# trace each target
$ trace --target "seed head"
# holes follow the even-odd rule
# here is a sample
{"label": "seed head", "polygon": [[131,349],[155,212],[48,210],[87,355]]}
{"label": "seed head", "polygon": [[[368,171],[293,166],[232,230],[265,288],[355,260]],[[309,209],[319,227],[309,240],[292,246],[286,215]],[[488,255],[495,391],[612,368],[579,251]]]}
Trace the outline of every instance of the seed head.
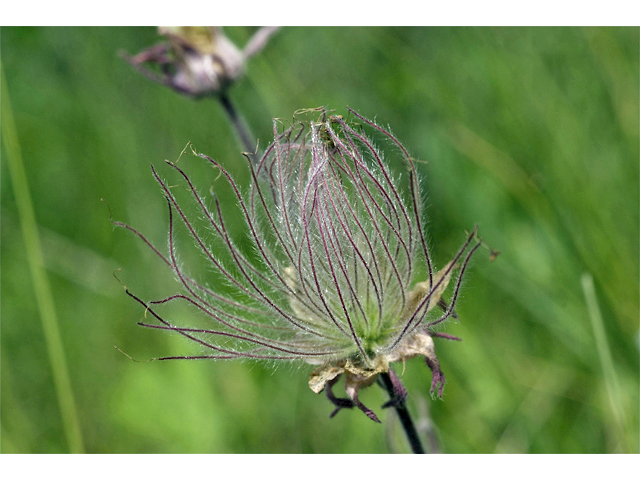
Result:
{"label": "seed head", "polygon": [[[206,230],[197,228],[166,182],[153,170],[169,204],[169,255],[164,255],[133,229],[174,272],[184,291],[160,301],[146,303],[129,292],[159,323],[140,323],[146,327],[174,331],[204,347],[204,354],[169,358],[256,359],[301,361],[317,366],[309,380],[310,389],[317,393],[324,390],[337,409],[356,406],[377,422],[377,416],[358,400],[358,390],[374,383],[379,374],[389,372],[399,398],[407,394],[388,364],[422,355],[433,372],[432,391],[441,396],[444,383],[432,337],[456,338],[433,329],[453,315],[462,277],[474,251],[480,246],[475,229],[449,263],[437,272],[428,250],[422,219],[422,206],[415,163],[404,147],[388,130],[350,110],[358,124],[322,111],[316,121],[299,121],[279,134],[279,121],[273,121],[274,141],[255,164],[246,156],[253,184],[245,191],[220,164],[206,155],[198,155],[218,169],[236,197],[252,249],[249,253],[235,242],[225,224],[225,210],[214,195],[210,206],[207,197],[199,194],[189,178],[176,164],[168,163],[183,178],[193,202],[206,221]],[[177,260],[174,236],[174,217],[178,218],[198,248],[224,283],[223,288],[210,288],[187,275]],[[199,310],[209,325],[201,329],[178,325],[156,313],[156,305],[173,301],[187,302]],[[347,398],[336,398],[330,389],[344,373]],[[448,303],[441,297],[455,275],[457,279]],[[391,147],[386,154],[374,144],[373,135]],[[444,313],[433,317],[434,307],[439,307]]]}

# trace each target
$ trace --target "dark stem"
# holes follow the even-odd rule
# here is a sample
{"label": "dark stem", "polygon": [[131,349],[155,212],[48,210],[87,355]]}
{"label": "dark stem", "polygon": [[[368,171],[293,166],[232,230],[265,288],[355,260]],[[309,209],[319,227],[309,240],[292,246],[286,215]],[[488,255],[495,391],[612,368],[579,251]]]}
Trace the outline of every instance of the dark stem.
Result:
{"label": "dark stem", "polygon": [[385,372],[380,374],[383,384],[390,396],[393,405],[399,417],[406,434],[408,440],[411,446],[413,453],[420,454],[426,453],[423,447],[410,414],[406,406],[405,400],[397,397],[393,382],[392,381],[389,374]]}
{"label": "dark stem", "polygon": [[249,131],[227,93],[223,91],[218,97],[230,120],[239,137],[244,149],[251,155],[253,155],[255,151],[255,143],[252,139],[252,136]]}

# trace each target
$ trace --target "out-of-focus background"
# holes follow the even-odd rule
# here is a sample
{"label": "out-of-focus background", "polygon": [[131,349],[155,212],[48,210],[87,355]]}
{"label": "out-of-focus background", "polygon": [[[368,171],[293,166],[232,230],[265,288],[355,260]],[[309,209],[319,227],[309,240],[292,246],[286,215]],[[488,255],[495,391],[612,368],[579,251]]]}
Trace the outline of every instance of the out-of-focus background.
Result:
{"label": "out-of-focus background", "polygon": [[[477,222],[483,240],[502,253],[491,263],[488,250],[476,256],[457,307],[461,321],[449,323],[444,331],[463,338],[462,343],[438,341],[436,347],[447,381],[443,401],[429,397],[430,373],[422,360],[408,361],[402,377],[409,392],[409,406],[421,426],[429,419],[443,451],[452,453],[501,452],[570,453],[638,452],[639,376],[638,292],[639,196],[639,34],[637,28],[283,28],[249,64],[247,74],[229,93],[263,146],[270,141],[273,116],[289,119],[297,108],[325,106],[345,115],[347,105],[389,127],[418,160],[429,200],[428,231],[436,263],[443,266]],[[2,200],[1,452],[239,452],[371,453],[406,450],[391,412],[379,410],[386,397],[376,386],[362,392],[361,400],[380,414],[383,424],[375,424],[358,411],[343,411],[330,420],[331,404],[307,388],[309,366],[200,361],[134,362],[114,347],[139,360],[194,351],[189,344],[174,336],[136,326],[145,311],[124,293],[121,282],[148,300],[180,290],[168,270],[135,236],[110,224],[110,215],[139,229],[162,248],[166,245],[167,208],[148,166],[153,163],[166,176],[163,159],[176,160],[187,143],[219,160],[247,184],[237,141],[218,102],[212,99],[190,100],[143,78],[118,56],[119,49],[133,54],[161,40],[154,28],[2,28]],[[53,302],[39,309],[36,292],[47,291],[30,273],[40,250]],[[16,200],[29,194],[38,227],[24,230]],[[57,396],[52,366],[65,357],[71,387]],[[216,172],[196,166],[196,158],[181,159],[200,173],[194,179],[203,189],[215,184]],[[255,28],[228,28],[224,32],[241,47]],[[56,318],[63,350],[56,350],[43,331]],[[9,168],[9,160],[23,163],[29,188]],[[37,232],[42,249],[24,247]]]}

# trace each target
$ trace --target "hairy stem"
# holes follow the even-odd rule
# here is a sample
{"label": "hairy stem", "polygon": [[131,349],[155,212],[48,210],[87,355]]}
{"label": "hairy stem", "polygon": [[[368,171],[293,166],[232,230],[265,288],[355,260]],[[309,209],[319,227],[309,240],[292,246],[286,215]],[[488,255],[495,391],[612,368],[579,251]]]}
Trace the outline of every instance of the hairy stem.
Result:
{"label": "hairy stem", "polygon": [[398,399],[395,392],[393,383],[388,373],[381,373],[380,375],[383,385],[389,394],[401,422],[410,445],[412,449],[413,453],[420,454],[426,453],[419,437],[412,418],[408,410],[404,399]]}

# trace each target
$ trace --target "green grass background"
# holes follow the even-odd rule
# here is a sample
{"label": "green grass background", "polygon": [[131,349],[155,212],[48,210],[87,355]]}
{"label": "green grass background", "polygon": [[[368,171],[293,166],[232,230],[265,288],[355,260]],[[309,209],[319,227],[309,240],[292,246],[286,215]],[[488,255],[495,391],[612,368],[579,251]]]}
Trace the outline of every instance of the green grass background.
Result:
{"label": "green grass background", "polygon": [[[344,115],[346,105],[389,126],[420,163],[429,200],[428,231],[436,263],[443,266],[476,222],[485,241],[502,254],[490,263],[487,251],[476,257],[459,302],[460,323],[448,323],[446,332],[463,337],[463,343],[439,341],[436,346],[447,381],[443,402],[429,398],[430,372],[421,360],[408,361],[403,377],[415,418],[430,418],[445,453],[531,452],[540,453],[638,452],[639,374],[638,294],[639,192],[638,82],[639,34],[638,28],[284,28],[248,66],[247,74],[230,92],[262,146],[271,139],[271,117],[290,118],[296,109],[324,105]],[[405,451],[394,417],[379,408],[386,396],[376,387],[365,390],[360,398],[382,416],[383,425],[375,424],[358,411],[343,411],[330,420],[331,405],[306,387],[310,367],[242,362],[134,362],[113,348],[115,344],[137,360],[194,351],[180,338],[136,326],[145,312],[127,295],[114,275],[144,298],[156,298],[179,289],[166,268],[135,237],[110,225],[110,215],[140,229],[161,247],[166,245],[167,207],[150,173],[149,163],[163,170],[163,159],[176,160],[187,142],[224,163],[245,184],[238,144],[217,101],[192,101],[145,80],[116,55],[120,48],[134,54],[159,40],[154,28],[3,28],[1,32],[2,90],[2,200],[1,452],[214,452],[298,452],[353,453]],[[33,283],[34,250],[27,250],[16,199],[27,192],[16,184],[8,162],[19,153],[25,169],[38,233],[43,254],[45,287]],[[60,390],[72,421],[74,404],[79,434],[63,418],[51,368],[64,354],[71,390]],[[62,347],[58,352],[44,334],[42,318],[55,314]],[[185,158],[203,189],[213,184],[216,174]],[[228,37],[243,46],[255,29],[227,28]],[[52,303],[39,311],[36,295],[49,285]],[[16,142],[11,142],[9,114],[15,121]]]}

